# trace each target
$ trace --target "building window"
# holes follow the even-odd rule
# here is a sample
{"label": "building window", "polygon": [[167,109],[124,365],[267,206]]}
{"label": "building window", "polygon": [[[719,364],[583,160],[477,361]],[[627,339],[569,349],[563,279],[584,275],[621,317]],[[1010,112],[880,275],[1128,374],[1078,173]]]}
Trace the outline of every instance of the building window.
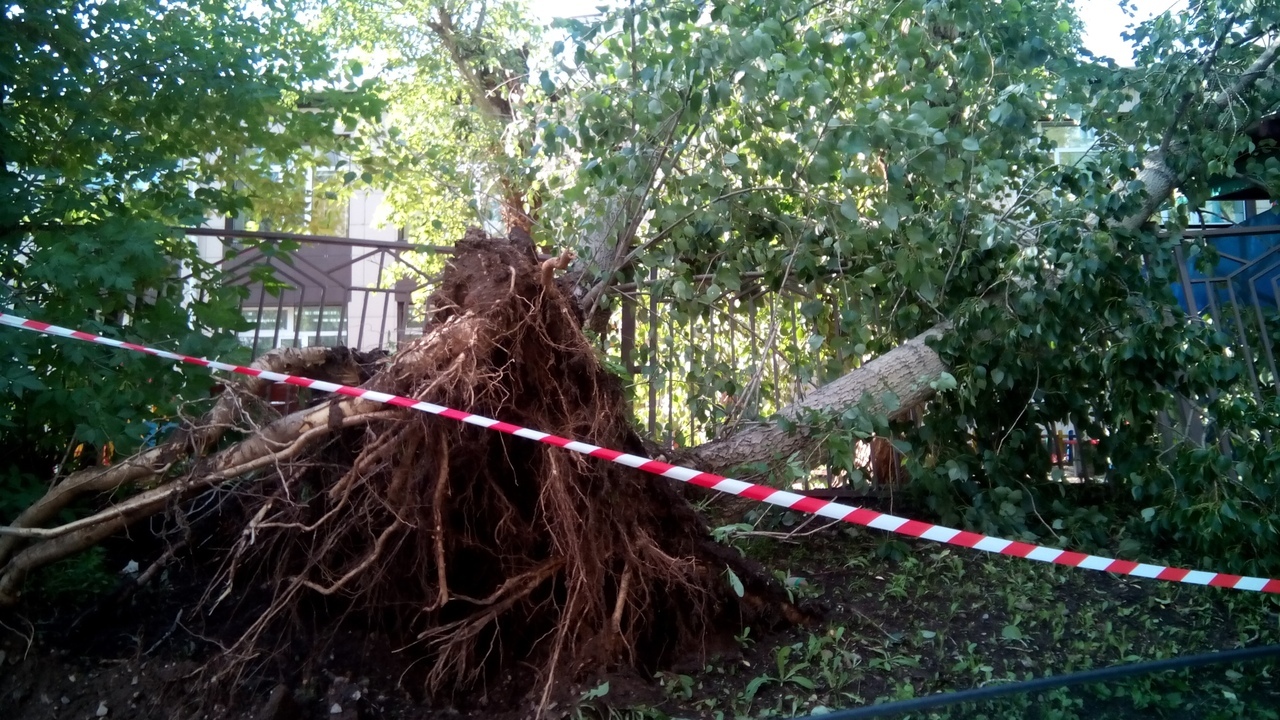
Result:
{"label": "building window", "polygon": [[350,228],[350,201],[343,199],[336,192],[341,186],[340,174],[331,169],[323,168],[309,173],[307,181],[304,218],[309,234],[348,237]]}
{"label": "building window", "polygon": [[1044,138],[1056,145],[1052,151],[1054,162],[1059,164],[1076,166],[1086,164],[1101,153],[1101,149],[1097,142],[1097,134],[1092,130],[1077,125],[1057,124],[1043,124],[1041,128]]}
{"label": "building window", "polygon": [[1246,219],[1246,201],[1231,201],[1209,200],[1199,210],[1192,214],[1191,223],[1203,225],[1234,225]]}
{"label": "building window", "polygon": [[242,308],[242,315],[249,324],[249,328],[240,332],[238,336],[242,344],[251,348],[256,347],[259,352],[277,347],[292,347],[296,345],[293,329],[293,308],[264,307],[260,308]]}
{"label": "building window", "polygon": [[322,345],[329,347],[337,346],[343,322],[343,311],[341,307],[307,307],[300,310],[298,326],[303,346]]}
{"label": "building window", "polygon": [[334,347],[340,345],[340,336],[344,323],[343,307],[263,308],[246,307],[242,309],[242,314],[251,326],[237,335],[245,347],[255,348],[260,353],[274,348],[287,347],[305,347],[319,345]]}

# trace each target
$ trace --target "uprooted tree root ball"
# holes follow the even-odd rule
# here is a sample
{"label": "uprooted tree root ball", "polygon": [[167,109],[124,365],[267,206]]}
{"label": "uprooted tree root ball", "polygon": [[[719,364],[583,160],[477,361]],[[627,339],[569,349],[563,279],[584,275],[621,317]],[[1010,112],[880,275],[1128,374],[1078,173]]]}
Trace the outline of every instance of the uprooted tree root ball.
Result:
{"label": "uprooted tree root ball", "polygon": [[[234,687],[241,678],[285,673],[296,660],[321,653],[336,627],[356,627],[388,637],[405,660],[404,686],[460,702],[501,684],[528,706],[545,707],[559,686],[605,668],[634,667],[649,672],[689,653],[699,653],[712,633],[795,613],[764,572],[708,538],[706,526],[669,481],[548,446],[434,416],[341,397],[312,408],[303,429],[321,438],[265,471],[253,492],[239,494],[242,515],[200,610],[206,627],[226,649],[205,668],[212,687]],[[580,319],[552,278],[552,260],[539,265],[527,236],[501,240],[473,231],[462,240],[431,301],[431,316],[422,337],[405,346],[365,385],[612,448],[640,451],[618,380],[604,370],[580,328]],[[727,565],[747,583],[746,598],[739,598],[724,579]]]}

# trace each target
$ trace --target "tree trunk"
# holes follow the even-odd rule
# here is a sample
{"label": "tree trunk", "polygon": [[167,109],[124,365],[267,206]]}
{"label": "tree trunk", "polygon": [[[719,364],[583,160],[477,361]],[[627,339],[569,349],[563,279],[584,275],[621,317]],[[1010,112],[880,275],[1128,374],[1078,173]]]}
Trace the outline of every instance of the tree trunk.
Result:
{"label": "tree trunk", "polygon": [[[928,339],[942,335],[949,327],[943,323],[913,338],[902,345],[828,384],[818,388],[801,400],[780,411],[780,416],[796,422],[809,411],[839,412],[860,402],[865,395],[869,401],[868,410],[875,413],[886,413],[892,420],[931,398],[934,392],[930,384],[948,370],[942,358],[925,343]],[[700,446],[693,451],[694,458],[706,469],[720,471],[745,463],[768,460],[804,450],[818,439],[806,434],[803,426],[789,434],[776,423],[753,426],[727,437]],[[887,413],[883,397],[888,393],[895,395],[900,405],[892,412]]]}

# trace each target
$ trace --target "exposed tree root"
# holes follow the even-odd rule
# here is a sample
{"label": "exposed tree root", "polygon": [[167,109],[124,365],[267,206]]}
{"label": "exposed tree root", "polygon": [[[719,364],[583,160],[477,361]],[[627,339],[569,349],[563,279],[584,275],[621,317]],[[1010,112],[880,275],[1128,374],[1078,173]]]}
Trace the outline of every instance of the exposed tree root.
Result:
{"label": "exposed tree root", "polygon": [[[35,542],[7,564],[0,586],[13,591],[25,572],[232,477],[258,478],[239,498],[244,520],[225,535],[226,551],[197,613],[225,650],[208,665],[213,688],[230,688],[249,674],[296,672],[298,647],[317,654],[336,625],[346,622],[400,640],[408,684],[435,696],[455,696],[473,688],[503,685],[545,708],[562,681],[621,664],[650,670],[702,646],[711,630],[761,619],[800,619],[764,570],[710,540],[702,520],[665,479],[445,419],[345,398],[326,402],[261,427],[237,444],[186,466],[179,478],[143,491],[87,519],[48,529],[26,519],[13,532]],[[552,278],[568,257],[539,265],[528,238],[492,239],[473,231],[461,242],[431,302],[432,316],[422,338],[404,348],[365,385],[611,447],[641,452],[618,380],[604,370],[580,328],[580,319]],[[111,481],[80,481],[98,491],[158,476],[185,455],[167,445],[112,468]],[[733,595],[722,574],[731,566],[749,589],[743,601]]]}
{"label": "exposed tree root", "polygon": [[[406,657],[421,661],[409,675],[432,695],[452,695],[521,665],[533,665],[540,703],[547,703],[558,681],[617,664],[653,667],[697,646],[710,625],[724,625],[724,611],[741,609],[722,577],[726,553],[709,542],[702,522],[663,480],[449,420],[404,411],[394,420],[377,420],[325,448],[311,465],[298,465],[261,504],[227,561],[206,603],[231,617],[247,615],[255,597],[239,590],[268,584],[269,597],[231,647],[221,677],[233,678],[274,651],[273,638],[296,637],[297,619],[325,612],[376,623],[393,637],[403,638]],[[550,277],[561,261],[538,265],[531,244],[468,234],[432,300],[433,315],[423,337],[401,351],[368,385],[379,390],[409,396],[608,446],[638,450],[619,383],[602,368],[581,331],[578,318]],[[760,579],[770,609],[781,595]]]}
{"label": "exposed tree root", "polygon": [[[114,465],[95,467],[73,473],[25,510],[8,526],[0,527],[0,605],[13,605],[27,572],[84,550],[136,520],[149,516],[203,488],[265,466],[265,461],[302,450],[295,443],[312,441],[325,433],[306,432],[325,425],[328,415],[317,418],[304,411],[276,421],[246,441],[185,472],[170,472],[193,456],[198,459],[214,448],[227,430],[255,424],[254,414],[247,401],[260,393],[266,382],[253,377],[223,393],[206,417],[183,428],[173,439]],[[326,348],[286,349],[270,352],[253,363],[253,368],[358,382],[361,370],[350,352]],[[156,486],[87,518],[51,529],[42,527],[79,498],[96,493],[108,494],[144,485]],[[14,555],[21,542],[33,539],[43,541]],[[364,412],[376,412],[384,409],[365,402]],[[271,447],[283,443],[294,448]]]}

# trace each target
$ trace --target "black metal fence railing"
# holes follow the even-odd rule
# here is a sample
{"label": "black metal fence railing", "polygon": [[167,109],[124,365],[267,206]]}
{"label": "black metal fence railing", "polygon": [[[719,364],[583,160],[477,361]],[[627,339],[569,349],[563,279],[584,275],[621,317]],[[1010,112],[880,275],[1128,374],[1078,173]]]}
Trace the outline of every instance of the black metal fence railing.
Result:
{"label": "black metal fence railing", "polygon": [[[1163,673],[1180,672],[1216,665],[1268,661],[1280,656],[1280,645],[1258,646],[1119,665],[1059,675],[1039,677],[1005,683],[995,683],[976,688],[942,693],[893,702],[829,711],[825,714],[808,716],[796,720],[870,720],[874,718],[896,718],[911,713],[954,707],[959,713],[955,717],[978,717],[975,705],[989,712],[991,707],[981,707],[982,703],[1023,695],[1033,696],[1058,688],[1085,689],[1092,685],[1110,683]],[[1129,713],[1117,712],[1106,717],[1128,717]],[[1262,704],[1269,704],[1269,697]],[[981,713],[985,718],[992,715]]]}

